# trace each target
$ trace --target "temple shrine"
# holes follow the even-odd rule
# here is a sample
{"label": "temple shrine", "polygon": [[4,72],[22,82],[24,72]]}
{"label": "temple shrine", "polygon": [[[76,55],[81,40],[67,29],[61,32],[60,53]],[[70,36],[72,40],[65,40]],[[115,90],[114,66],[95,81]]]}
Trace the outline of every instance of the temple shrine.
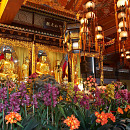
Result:
{"label": "temple shrine", "polygon": [[118,130],[130,129],[130,121],[128,120],[130,117],[130,65],[130,4],[129,0],[45,0],[0,0],[0,85],[0,126],[1,130],[35,130],[33,129],[40,130],[92,130],[113,129],[111,130],[120,129]]}

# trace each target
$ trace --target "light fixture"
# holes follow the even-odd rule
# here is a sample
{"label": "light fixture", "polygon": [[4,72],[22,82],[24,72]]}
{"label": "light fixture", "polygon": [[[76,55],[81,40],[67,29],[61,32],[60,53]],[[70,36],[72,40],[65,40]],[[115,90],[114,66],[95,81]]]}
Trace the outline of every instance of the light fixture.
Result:
{"label": "light fixture", "polygon": [[83,33],[83,32],[86,33],[84,32],[89,33],[89,31],[88,27],[81,27],[81,28],[80,32]]}
{"label": "light fixture", "polygon": [[126,5],[124,4],[128,5],[128,0],[118,0],[117,5],[118,8],[123,7]]}
{"label": "light fixture", "polygon": [[97,40],[102,40],[103,39],[103,35],[101,34],[97,34],[96,37]]}
{"label": "light fixture", "polygon": [[128,59],[129,61],[130,57],[130,50],[129,50],[127,51],[126,52],[126,59]]}
{"label": "light fixture", "polygon": [[67,43],[67,48],[68,52],[77,53],[79,53],[81,49],[80,45],[79,34],[79,29],[74,27],[75,28],[71,28],[70,31],[68,27],[67,33],[69,33],[65,36],[68,37],[67,40],[68,38]]}
{"label": "light fixture", "polygon": [[120,35],[121,40],[126,40],[128,36],[128,32],[126,31],[122,31],[121,30]]}
{"label": "light fixture", "polygon": [[72,49],[75,50],[80,50],[80,45],[78,41],[76,42],[74,42],[76,41],[72,42]]}
{"label": "light fixture", "polygon": [[95,12],[94,14],[95,2],[92,0],[90,1],[88,1],[84,6],[83,4],[84,9],[82,13],[81,11],[80,26],[81,24],[80,29],[80,45],[81,45],[84,52],[84,57],[85,55],[85,51],[90,51],[88,52],[92,51],[89,49],[93,48],[93,44],[95,44],[95,32],[93,30],[92,26],[95,25]]}
{"label": "light fixture", "polygon": [[[126,53],[129,53],[125,50],[129,50],[130,46],[128,44],[130,43],[128,42],[130,31],[130,21],[129,17],[130,15],[129,7],[130,9],[130,4],[128,4],[128,0],[114,0],[115,6],[115,15],[116,23],[117,35],[117,39],[119,46],[119,53],[121,53],[120,56],[124,58],[124,63],[126,64],[126,60],[125,59],[129,59],[129,54]],[[121,49],[122,48],[124,49]]]}
{"label": "light fixture", "polygon": [[102,41],[104,37],[103,36],[102,27],[101,26],[97,26],[95,29],[95,34],[96,32],[95,39],[98,41],[96,42],[101,42]]}
{"label": "light fixture", "polygon": [[88,23],[88,20],[86,18],[82,18],[80,21],[81,24],[83,24],[86,23],[84,24]]}
{"label": "light fixture", "polygon": [[125,18],[126,18],[126,13],[122,12],[121,11],[118,15],[118,19]]}
{"label": "light fixture", "polygon": [[93,12],[89,12],[86,14],[86,18],[89,19],[94,19],[95,17],[95,13]]}
{"label": "light fixture", "polygon": [[97,26],[95,29],[96,32],[101,32],[102,31],[102,27],[101,26]]}
{"label": "light fixture", "polygon": [[119,24],[119,28],[125,28],[123,27],[127,28],[127,23],[125,21],[121,21]]}
{"label": "light fixture", "polygon": [[121,56],[123,59],[126,55],[125,54],[125,49],[122,48],[121,51]]}
{"label": "light fixture", "polygon": [[92,1],[88,1],[90,2],[87,2],[85,6],[87,8],[85,9],[92,8],[94,9],[95,7],[95,3]]}

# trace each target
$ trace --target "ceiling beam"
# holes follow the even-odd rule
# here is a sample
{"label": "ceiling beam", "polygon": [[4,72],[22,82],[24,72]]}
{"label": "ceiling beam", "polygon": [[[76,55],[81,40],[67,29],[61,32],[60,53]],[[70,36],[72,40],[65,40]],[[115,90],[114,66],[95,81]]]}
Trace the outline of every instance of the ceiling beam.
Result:
{"label": "ceiling beam", "polygon": [[0,10],[0,23],[3,23],[10,24],[13,20],[20,8],[24,1],[25,0],[3,0],[1,1]]}

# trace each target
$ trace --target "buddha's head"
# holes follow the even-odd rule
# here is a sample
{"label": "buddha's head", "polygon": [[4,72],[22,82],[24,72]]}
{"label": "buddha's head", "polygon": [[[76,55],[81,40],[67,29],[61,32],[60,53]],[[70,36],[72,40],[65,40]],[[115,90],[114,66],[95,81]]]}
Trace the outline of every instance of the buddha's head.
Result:
{"label": "buddha's head", "polygon": [[8,61],[12,60],[11,59],[11,55],[12,55],[10,50],[5,50],[4,53],[5,59]]}
{"label": "buddha's head", "polygon": [[41,57],[41,61],[42,63],[46,62],[47,57],[43,55]]}
{"label": "buddha's head", "polygon": [[46,63],[47,57],[47,56],[45,52],[42,52],[40,55],[40,62],[44,63],[45,61]]}

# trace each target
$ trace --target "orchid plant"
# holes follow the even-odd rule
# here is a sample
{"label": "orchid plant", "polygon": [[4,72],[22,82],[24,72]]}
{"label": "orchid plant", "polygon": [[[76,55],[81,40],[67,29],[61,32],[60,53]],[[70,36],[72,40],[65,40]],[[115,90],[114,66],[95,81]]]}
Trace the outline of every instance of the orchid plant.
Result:
{"label": "orchid plant", "polygon": [[[48,129],[52,130],[69,129],[89,130],[102,129],[106,126],[107,127],[117,127],[116,124],[118,121],[118,124],[121,119],[125,119],[129,117],[130,111],[128,92],[126,89],[122,89],[123,84],[119,82],[109,84],[104,87],[99,87],[96,82],[96,80],[90,75],[85,83],[86,87],[91,87],[88,89],[89,95],[85,90],[81,91],[77,85],[70,83],[66,85],[62,85],[62,87],[57,87],[53,84],[48,83],[44,85],[42,91],[38,92],[34,92],[35,85],[34,83],[37,76],[36,74],[32,74],[29,78],[28,82],[19,84],[13,82],[8,80],[5,84],[2,83],[0,90],[0,115],[1,119],[0,121],[0,125],[2,129],[23,129],[25,130],[37,128],[38,129]],[[28,88],[32,89],[31,94],[28,92]]]}

